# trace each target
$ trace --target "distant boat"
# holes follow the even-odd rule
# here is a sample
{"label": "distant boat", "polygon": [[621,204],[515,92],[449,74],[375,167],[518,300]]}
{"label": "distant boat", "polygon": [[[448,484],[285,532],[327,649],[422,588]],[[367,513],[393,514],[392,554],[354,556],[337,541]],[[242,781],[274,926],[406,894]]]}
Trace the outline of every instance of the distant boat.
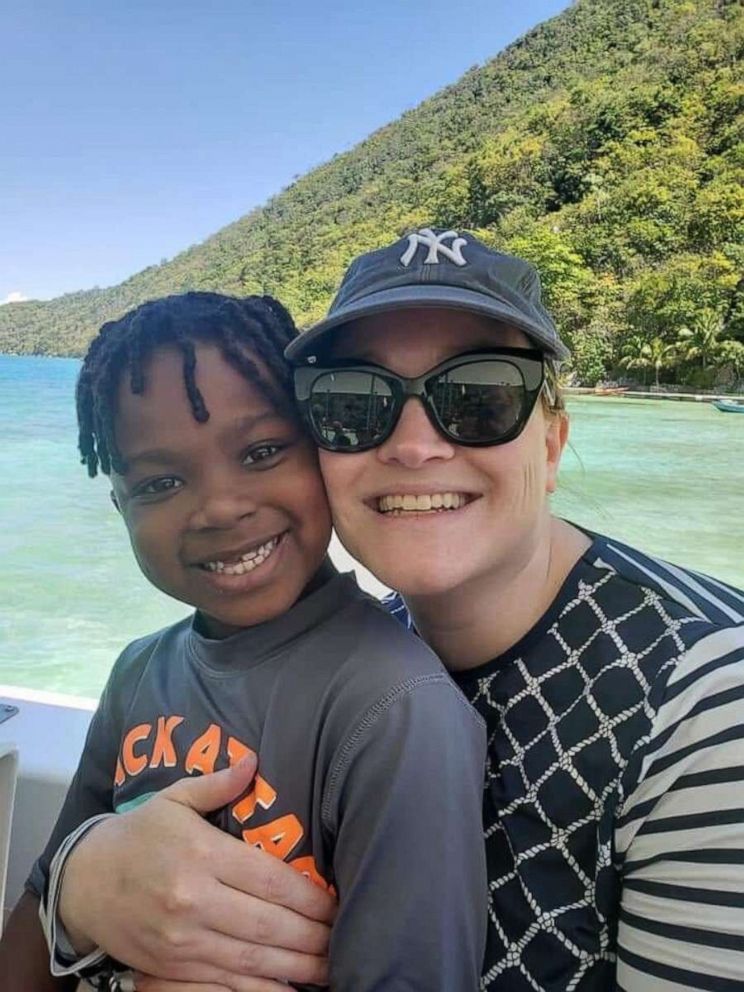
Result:
{"label": "distant boat", "polygon": [[736,413],[740,413],[744,414],[744,402],[734,401],[716,400],[718,401],[713,401],[713,405],[721,412]]}

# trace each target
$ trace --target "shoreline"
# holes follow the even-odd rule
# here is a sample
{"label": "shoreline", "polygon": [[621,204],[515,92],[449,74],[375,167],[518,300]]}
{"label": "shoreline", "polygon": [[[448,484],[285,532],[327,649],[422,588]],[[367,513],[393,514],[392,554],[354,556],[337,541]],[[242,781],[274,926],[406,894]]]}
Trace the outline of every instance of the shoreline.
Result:
{"label": "shoreline", "polygon": [[[597,391],[595,387],[569,386],[563,386],[562,391],[565,396],[592,396],[605,399],[625,399],[658,400],[705,403],[711,403],[718,400],[739,402],[744,403],[744,393],[722,393],[669,392],[661,388],[657,391],[648,389],[642,390],[630,387],[614,392],[611,386],[608,392]],[[0,358],[43,359],[82,362],[82,356],[72,355],[30,354],[23,354],[0,352]]]}
{"label": "shoreline", "polygon": [[744,394],[706,393],[694,393],[655,391],[641,391],[632,389],[616,392],[597,392],[594,387],[563,387],[563,393],[568,396],[574,395],[589,396],[605,399],[627,399],[660,400],[689,402],[708,403],[721,400],[725,401],[744,402]]}

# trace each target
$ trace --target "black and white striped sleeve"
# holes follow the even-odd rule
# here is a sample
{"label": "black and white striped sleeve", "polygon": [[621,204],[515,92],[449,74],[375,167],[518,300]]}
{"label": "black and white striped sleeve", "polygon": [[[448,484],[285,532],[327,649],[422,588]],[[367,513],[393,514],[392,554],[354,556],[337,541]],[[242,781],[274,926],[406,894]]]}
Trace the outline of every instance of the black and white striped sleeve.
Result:
{"label": "black and white striped sleeve", "polygon": [[623,803],[616,826],[615,847],[623,878],[618,938],[617,988],[625,992],[677,992],[684,990],[731,992],[744,988],[744,624],[709,631],[686,652],[669,679],[663,702],[657,711],[650,740],[643,748],[643,760],[637,785]]}

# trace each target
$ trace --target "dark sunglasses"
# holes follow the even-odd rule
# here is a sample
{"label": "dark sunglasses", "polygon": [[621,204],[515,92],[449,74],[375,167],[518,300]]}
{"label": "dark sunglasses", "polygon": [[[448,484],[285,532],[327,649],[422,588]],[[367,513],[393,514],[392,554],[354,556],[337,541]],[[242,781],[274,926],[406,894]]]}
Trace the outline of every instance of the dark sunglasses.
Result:
{"label": "dark sunglasses", "polygon": [[451,357],[419,377],[405,377],[379,366],[347,360],[341,360],[298,367],[293,371],[295,394],[303,416],[317,444],[328,451],[355,453],[379,446],[387,440],[395,429],[405,402],[413,396],[420,399],[433,426],[448,440],[465,446],[492,446],[509,442],[521,433],[543,388],[545,377],[542,352],[532,349],[500,348],[496,350],[470,352]]}

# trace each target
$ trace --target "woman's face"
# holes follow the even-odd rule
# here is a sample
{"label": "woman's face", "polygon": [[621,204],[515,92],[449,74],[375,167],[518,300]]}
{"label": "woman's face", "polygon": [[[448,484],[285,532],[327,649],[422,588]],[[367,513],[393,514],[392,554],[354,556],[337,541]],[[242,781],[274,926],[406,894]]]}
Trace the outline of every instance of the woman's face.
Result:
{"label": "woman's face", "polygon": [[[521,435],[505,445],[481,448],[464,447],[450,442],[434,430],[418,398],[407,401],[394,433],[376,449],[354,454],[321,451],[320,460],[337,531],[346,549],[386,584],[409,596],[439,595],[494,576],[504,581],[521,569],[547,532],[548,508],[546,494],[553,491],[561,452],[568,434],[565,418],[547,417],[539,401]],[[339,339],[333,355],[373,362],[405,376],[418,376],[449,357],[466,351],[497,346],[530,347],[525,334],[470,312],[423,308],[386,313],[360,320]],[[452,509],[422,510],[427,504],[427,495],[434,506],[453,504]]]}

